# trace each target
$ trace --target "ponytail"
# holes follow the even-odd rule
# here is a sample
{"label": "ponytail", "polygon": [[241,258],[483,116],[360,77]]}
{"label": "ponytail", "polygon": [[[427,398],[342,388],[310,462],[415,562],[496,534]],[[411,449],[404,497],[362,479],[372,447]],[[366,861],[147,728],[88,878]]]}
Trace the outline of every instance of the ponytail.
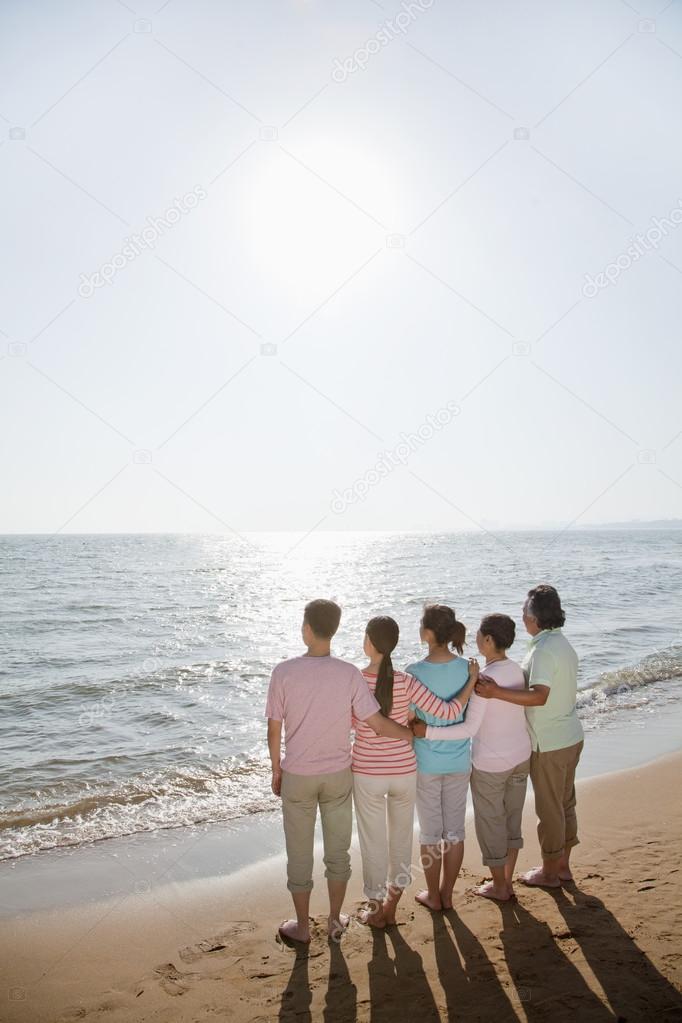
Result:
{"label": "ponytail", "polygon": [[393,706],[394,671],[391,658],[391,654],[397,644],[399,637],[399,628],[395,620],[387,616],[378,616],[371,619],[367,624],[366,631],[367,636],[374,647],[382,655],[375,688],[375,697],[379,704],[381,713],[385,717],[389,717]]}
{"label": "ponytail", "polygon": [[375,696],[380,706],[380,710],[383,716],[389,718],[393,704],[393,694],[394,672],[391,657],[389,653],[383,653],[380,665],[375,688]]}
{"label": "ponytail", "polygon": [[466,630],[464,625],[460,621],[456,620],[453,626],[452,635],[450,642],[453,648],[462,656],[463,653],[466,635]]}

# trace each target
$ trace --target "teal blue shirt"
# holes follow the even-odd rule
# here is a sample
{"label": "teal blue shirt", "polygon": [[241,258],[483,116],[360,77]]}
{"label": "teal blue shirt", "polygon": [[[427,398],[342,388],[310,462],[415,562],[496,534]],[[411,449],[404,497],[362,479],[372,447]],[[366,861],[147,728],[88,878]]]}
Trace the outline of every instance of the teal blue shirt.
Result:
{"label": "teal blue shirt", "polygon": [[[417,762],[418,771],[427,774],[463,773],[470,771],[470,738],[459,741],[415,739],[414,746]],[[461,656],[443,663],[433,663],[423,660],[407,666],[406,671],[420,681],[430,690],[442,699],[449,700],[462,690],[468,681],[469,671],[469,661]],[[446,726],[453,723],[424,712],[412,705],[411,707],[419,718],[434,726]],[[461,722],[465,716],[461,715],[456,720]]]}

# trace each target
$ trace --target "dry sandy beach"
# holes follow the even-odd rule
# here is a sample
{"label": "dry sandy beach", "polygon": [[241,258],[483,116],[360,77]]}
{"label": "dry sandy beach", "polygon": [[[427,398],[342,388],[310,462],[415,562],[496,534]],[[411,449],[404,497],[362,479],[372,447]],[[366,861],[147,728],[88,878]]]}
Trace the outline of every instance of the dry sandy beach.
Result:
{"label": "dry sandy beach", "polygon": [[[134,1021],[273,1020],[324,1021],[438,1020],[621,1021],[682,1020],[682,880],[681,870],[682,802],[678,797],[682,754],[674,754],[642,767],[581,782],[578,793],[582,841],[576,856],[576,883],[555,892],[517,888],[518,900],[503,907],[466,894],[466,889],[482,875],[475,838],[469,832],[464,875],[458,882],[453,912],[434,915],[414,905],[412,889],[402,902],[398,927],[374,933],[354,923],[340,945],[328,944],[323,935],[322,879],[316,871],[316,933],[308,954],[300,955],[276,941],[276,924],[290,912],[280,859],[264,861],[225,879],[141,888],[125,898],[5,920],[0,931],[1,1019],[10,1023],[51,1023],[78,1020],[130,1023]],[[518,861],[521,868],[535,864],[537,851],[531,805],[526,805],[526,847]],[[361,888],[357,852],[347,909],[358,908]]]}

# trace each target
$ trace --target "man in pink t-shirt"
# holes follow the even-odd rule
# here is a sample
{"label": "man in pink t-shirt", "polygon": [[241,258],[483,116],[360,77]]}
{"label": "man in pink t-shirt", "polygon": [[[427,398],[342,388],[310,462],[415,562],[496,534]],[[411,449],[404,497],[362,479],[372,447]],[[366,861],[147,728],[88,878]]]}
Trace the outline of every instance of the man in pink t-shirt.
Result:
{"label": "man in pink t-shirt", "polygon": [[[340,937],[349,920],[340,912],[351,872],[349,851],[352,831],[352,784],[350,735],[352,716],[370,725],[379,735],[412,741],[410,730],[383,716],[360,671],[353,664],[331,656],[330,644],[340,622],[341,610],[333,601],[315,600],[306,605],[301,632],[308,654],[279,663],[273,671],[267,696],[268,742],[272,767],[272,791],[281,796],[286,847],[288,885],[296,911],[296,919],[284,921],[279,930],[281,938],[306,943],[310,942],[309,909],[313,867],[314,830],[319,805],[323,836],[325,872],[328,885],[330,908],[328,927],[331,937]],[[281,758],[282,725],[284,725],[285,756]]]}

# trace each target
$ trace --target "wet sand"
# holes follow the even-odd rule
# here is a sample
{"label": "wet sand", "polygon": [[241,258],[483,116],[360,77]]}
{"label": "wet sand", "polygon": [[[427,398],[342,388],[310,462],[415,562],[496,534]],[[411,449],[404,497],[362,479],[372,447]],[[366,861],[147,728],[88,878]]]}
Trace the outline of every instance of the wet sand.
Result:
{"label": "wet sand", "polygon": [[[354,922],[340,944],[328,943],[324,934],[324,881],[318,864],[312,910],[315,915],[314,939],[307,954],[280,945],[275,927],[290,912],[281,856],[258,862],[259,848],[253,850],[254,865],[222,879],[150,881],[130,875],[129,886],[110,899],[4,919],[0,927],[0,1019],[9,1023],[51,1023],[83,1019],[119,1023],[229,1019],[243,1023],[268,1020],[327,1021],[440,1020],[607,1021],[682,1021],[682,801],[679,797],[682,754],[674,754],[642,767],[580,782],[578,799],[581,841],[575,855],[575,882],[557,891],[530,890],[517,885],[517,901],[503,906],[467,894],[465,890],[484,876],[472,830],[467,840],[464,872],[457,885],[453,912],[433,914],[413,903],[418,879],[400,903],[397,927],[374,933]],[[518,860],[521,870],[538,862],[532,803],[525,817],[526,846]],[[360,906],[360,870],[356,852],[347,910]]]}

